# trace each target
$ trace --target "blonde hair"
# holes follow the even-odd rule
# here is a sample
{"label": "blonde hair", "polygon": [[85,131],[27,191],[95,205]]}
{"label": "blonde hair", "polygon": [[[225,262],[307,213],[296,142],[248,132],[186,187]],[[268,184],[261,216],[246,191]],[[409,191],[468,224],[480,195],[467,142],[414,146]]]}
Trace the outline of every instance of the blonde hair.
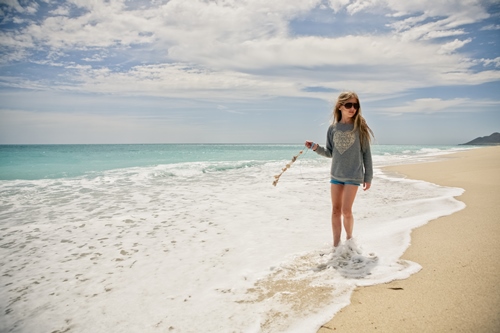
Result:
{"label": "blonde hair", "polygon": [[335,124],[341,121],[342,115],[340,108],[346,101],[352,98],[356,99],[359,106],[358,110],[353,117],[354,122],[354,126],[353,131],[358,130],[361,144],[362,147],[364,147],[366,143],[370,143],[374,133],[367,124],[366,121],[362,115],[361,106],[358,95],[354,92],[350,91],[346,91],[341,93],[338,97],[333,112],[333,123]]}

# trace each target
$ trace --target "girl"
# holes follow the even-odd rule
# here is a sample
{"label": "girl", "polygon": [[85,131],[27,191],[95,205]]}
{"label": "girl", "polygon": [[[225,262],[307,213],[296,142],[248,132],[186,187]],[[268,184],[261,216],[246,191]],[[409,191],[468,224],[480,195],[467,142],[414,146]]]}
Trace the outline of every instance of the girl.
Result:
{"label": "girl", "polygon": [[362,116],[360,103],[357,94],[353,92],[342,92],[338,98],[333,113],[333,123],[328,127],[326,147],[324,148],[311,141],[306,141],[305,146],[325,157],[332,158],[331,173],[332,224],[333,238],[333,245],[336,249],[340,244],[342,228],[342,217],[347,240],[352,238],[354,220],[352,212],[352,207],[358,188],[362,184],[365,191],[369,189],[371,185],[373,174],[370,144],[373,133]]}

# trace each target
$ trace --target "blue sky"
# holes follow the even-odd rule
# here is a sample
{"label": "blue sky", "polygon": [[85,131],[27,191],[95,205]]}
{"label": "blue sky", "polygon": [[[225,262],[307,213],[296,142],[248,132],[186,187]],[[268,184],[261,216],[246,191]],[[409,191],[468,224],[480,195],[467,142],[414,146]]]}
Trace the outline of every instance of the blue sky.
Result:
{"label": "blue sky", "polygon": [[378,144],[459,144],[500,130],[500,1],[496,0],[272,0],[169,0],[134,1],[44,0],[40,1],[0,0],[0,143],[302,143],[307,139],[324,143],[333,104],[340,91],[353,89],[360,96],[363,114],[374,131]]}

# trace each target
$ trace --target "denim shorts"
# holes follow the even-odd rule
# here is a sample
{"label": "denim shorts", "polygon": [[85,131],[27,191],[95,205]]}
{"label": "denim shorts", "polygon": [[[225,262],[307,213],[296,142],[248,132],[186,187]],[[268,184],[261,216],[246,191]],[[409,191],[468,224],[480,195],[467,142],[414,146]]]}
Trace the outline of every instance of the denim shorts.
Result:
{"label": "denim shorts", "polygon": [[353,182],[344,182],[338,181],[334,179],[331,179],[330,182],[331,184],[342,185],[351,185],[360,186],[361,184]]}

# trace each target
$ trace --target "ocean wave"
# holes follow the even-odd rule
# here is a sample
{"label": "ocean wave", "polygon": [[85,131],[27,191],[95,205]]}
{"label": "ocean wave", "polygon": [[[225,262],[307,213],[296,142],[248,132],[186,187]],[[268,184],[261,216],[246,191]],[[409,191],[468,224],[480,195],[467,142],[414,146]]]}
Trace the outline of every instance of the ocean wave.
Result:
{"label": "ocean wave", "polygon": [[265,164],[265,162],[253,161],[238,161],[234,162],[220,162],[211,164],[203,168],[202,171],[203,173],[218,172],[222,172],[232,170],[244,169],[259,166]]}

